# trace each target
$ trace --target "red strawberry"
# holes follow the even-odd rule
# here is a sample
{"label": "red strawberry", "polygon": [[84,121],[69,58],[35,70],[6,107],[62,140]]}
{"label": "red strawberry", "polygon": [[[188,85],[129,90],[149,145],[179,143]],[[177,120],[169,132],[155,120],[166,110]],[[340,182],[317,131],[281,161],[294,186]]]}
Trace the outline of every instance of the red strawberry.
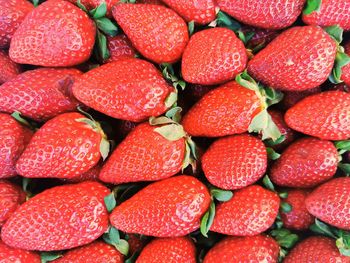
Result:
{"label": "red strawberry", "polygon": [[278,261],[279,250],[280,250],[278,243],[272,238],[268,236],[262,235],[255,235],[257,236],[245,237],[230,237],[226,238],[215,245],[206,255],[204,259],[203,263],[211,263],[234,262],[256,262],[277,263]]}
{"label": "red strawberry", "polygon": [[174,238],[160,238],[152,240],[149,244],[145,246],[138,258],[137,257],[136,263],[158,263],[162,262],[175,263],[181,262],[192,263],[196,263],[196,249],[193,243],[190,238],[184,237],[178,237]]}
{"label": "red strawberry", "polygon": [[311,214],[325,222],[342,229],[350,230],[350,178],[346,177],[341,178],[337,178],[323,184],[317,188],[307,197],[306,202],[306,206],[308,210]]}
{"label": "red strawberry", "polygon": [[278,2],[270,0],[242,0],[244,1],[236,0],[217,0],[217,4],[221,10],[227,13],[243,23],[257,27],[269,29],[278,29],[285,28],[293,24],[302,11],[305,0],[283,0]]}
{"label": "red strawberry", "polygon": [[288,213],[281,211],[281,217],[284,227],[289,229],[300,230],[307,230],[314,222],[314,217],[307,211],[305,203],[306,198],[310,192],[308,190],[298,189],[287,190],[288,196],[283,201],[287,203],[291,206],[292,210]]}
{"label": "red strawberry", "polygon": [[145,240],[142,236],[135,234],[127,234],[128,239],[127,240],[127,241],[129,245],[129,254],[131,255],[135,253],[140,252],[142,248],[143,248],[145,244]]}
{"label": "red strawberry", "polygon": [[[341,77],[344,82],[347,86],[350,86],[350,63],[346,65],[342,68],[342,73]],[[344,46],[345,52],[349,57],[350,55],[350,41]]]}
{"label": "red strawberry", "polygon": [[250,49],[259,49],[265,46],[269,43],[275,38],[279,35],[279,31],[275,30],[271,30],[259,28],[249,26],[245,26],[241,28],[242,32],[247,35],[253,33],[253,35],[251,39],[246,43],[246,46]]}
{"label": "red strawberry", "polygon": [[73,178],[86,172],[98,163],[101,157],[105,158],[109,150],[109,146],[106,137],[98,123],[86,118],[84,115],[77,113],[64,113],[48,121],[35,133],[30,142],[17,162],[16,167],[18,173],[24,177],[37,178],[44,178],[48,177],[59,178]]}
{"label": "red strawberry", "polygon": [[305,134],[327,140],[345,140],[350,138],[350,118],[347,117],[350,115],[350,93],[339,91],[328,91],[318,94],[312,95],[300,101],[286,112],[285,117],[285,121],[289,127]]}
{"label": "red strawberry", "polygon": [[337,44],[322,28],[314,26],[305,26],[301,27],[294,27],[285,31],[278,36],[268,45],[255,56],[248,64],[248,71],[255,79],[264,83],[269,86],[284,90],[299,91],[314,88],[326,81],[332,70],[337,50]]}
{"label": "red strawberry", "polygon": [[328,180],[334,176],[336,172],[339,159],[337,150],[332,142],[315,138],[307,137],[299,140],[290,145],[282,154],[280,158],[271,166],[270,177],[273,182],[280,186],[307,188],[316,186],[323,182]]}
{"label": "red strawberry", "polygon": [[320,87],[316,87],[314,88],[302,91],[287,91],[283,92],[284,96],[283,99],[279,105],[282,109],[286,110],[290,108],[300,101],[301,100],[311,95],[316,94],[321,92],[321,88]]}
{"label": "red strawberry", "polygon": [[124,58],[131,58],[135,57],[136,53],[134,49],[131,44],[130,40],[125,35],[121,34],[123,35],[118,35],[114,37],[108,37],[107,40],[108,49],[110,54],[110,56],[106,62],[110,62],[117,61]]}
{"label": "red strawberry", "polygon": [[115,118],[138,122],[146,119],[151,116],[157,116],[165,112],[172,103],[168,104],[167,99],[170,94],[174,95],[174,88],[167,83],[162,77],[161,73],[150,63],[141,59],[132,58],[106,64],[90,71],[86,73],[73,84],[73,92],[75,97],[85,104],[94,109]]}
{"label": "red strawberry", "polygon": [[137,0],[137,3],[148,4],[160,5],[164,5],[164,3],[160,0]]}
{"label": "red strawberry", "polygon": [[266,170],[267,164],[267,154],[265,146],[261,140],[247,134],[242,134],[221,138],[214,142],[203,156],[201,160],[204,173],[210,183],[220,188],[233,190],[245,187],[254,183],[262,177]]}
{"label": "red strawberry", "polygon": [[14,177],[17,174],[15,170],[15,165],[18,159],[27,145],[32,135],[32,131],[18,123],[14,118],[6,114],[0,113],[0,121],[2,124],[0,131],[0,178]]}
{"label": "red strawberry", "polygon": [[73,97],[71,89],[74,82],[81,72],[75,69],[64,69],[43,68],[24,72],[11,80],[0,86],[0,111],[11,113],[18,111],[25,116],[40,121],[44,121],[65,112],[74,111],[79,104],[79,102]]}
{"label": "red strawberry", "polygon": [[90,57],[95,39],[96,30],[93,22],[84,11],[70,3],[62,0],[55,1],[47,1],[35,8],[24,20],[17,30],[12,38],[9,53],[12,60],[18,63],[45,66],[69,66],[76,65],[85,61]]}
{"label": "red strawberry", "polygon": [[246,66],[247,60],[247,54],[243,42],[237,38],[235,34],[232,30],[225,28],[212,28],[195,33],[191,38],[184,52],[182,60],[182,75],[185,81],[196,84],[209,85],[219,84],[233,79],[239,73],[243,71]]}
{"label": "red strawberry", "polygon": [[68,249],[87,244],[95,240],[103,234],[108,229],[108,214],[104,202],[104,197],[110,193],[109,189],[102,185],[96,182],[82,182],[84,183],[53,187],[40,193],[27,201],[18,208],[7,221],[3,227],[1,233],[2,240],[8,245],[21,249],[47,251]]}
{"label": "red strawberry", "polygon": [[11,39],[13,35],[28,13],[30,13],[34,8],[33,4],[26,0],[0,0],[0,4],[1,8],[0,11],[0,48],[6,48],[9,46]]}
{"label": "red strawberry", "polygon": [[129,199],[114,209],[110,217],[111,224],[118,229],[130,233],[135,233],[160,237],[170,237],[183,236],[198,229],[200,225],[200,219],[208,208],[211,200],[209,192],[202,182],[191,176],[182,175],[170,178],[148,185]]}
{"label": "red strawberry", "polygon": [[286,263],[292,263],[299,262],[297,263],[326,262],[349,263],[350,261],[349,257],[344,256],[340,254],[335,244],[335,241],[331,239],[326,237],[317,236],[313,236],[304,240],[298,244],[292,249],[283,262]]}
{"label": "red strawberry", "polygon": [[41,263],[41,259],[39,255],[34,252],[29,251],[15,248],[8,246],[0,240],[0,259],[2,263],[12,263],[16,262],[21,263]]}
{"label": "red strawberry", "polygon": [[71,178],[65,179],[66,182],[73,183],[77,183],[85,181],[98,181],[99,174],[101,170],[102,166],[103,165],[98,164],[97,165],[93,167],[86,172],[78,176]]}
{"label": "red strawberry", "polygon": [[118,4],[113,9],[113,15],[120,26],[131,41],[134,47],[145,57],[150,60],[159,64],[162,63],[171,63],[179,60],[187,44],[189,38],[188,33],[187,26],[183,19],[177,15],[174,11],[163,6],[158,5],[138,4]]}
{"label": "red strawberry", "polygon": [[12,79],[18,75],[22,70],[20,65],[14,62],[9,58],[8,54],[4,51],[0,50],[0,85],[11,79]]}
{"label": "red strawberry", "polygon": [[216,212],[213,224],[210,229],[212,231],[228,235],[243,236],[252,236],[263,232],[271,226],[275,220],[277,216],[279,208],[280,200],[277,194],[257,185],[253,185],[239,190],[234,193],[232,199],[224,203],[219,204],[216,209]]}

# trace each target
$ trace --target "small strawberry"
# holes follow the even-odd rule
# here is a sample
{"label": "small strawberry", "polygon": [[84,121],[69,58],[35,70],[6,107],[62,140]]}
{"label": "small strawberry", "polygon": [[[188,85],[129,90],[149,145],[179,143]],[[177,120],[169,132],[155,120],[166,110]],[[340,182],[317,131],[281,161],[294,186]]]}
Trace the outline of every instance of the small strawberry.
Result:
{"label": "small strawberry", "polygon": [[129,199],[114,209],[110,217],[110,221],[113,226],[128,233],[135,233],[160,237],[172,237],[183,236],[198,229],[200,225],[200,219],[208,208],[211,200],[208,189],[200,181],[193,177],[183,175],[162,180],[148,185]]}
{"label": "small strawberry", "polygon": [[16,262],[21,263],[40,263],[42,262],[39,254],[29,251],[16,248],[15,248],[8,246],[0,240],[0,259],[2,263],[12,263]]}
{"label": "small strawberry", "polygon": [[20,65],[14,62],[9,58],[8,54],[4,51],[0,50],[0,85],[11,79],[15,78],[17,75],[21,73],[22,69]]}
{"label": "small strawberry", "polygon": [[125,4],[121,3],[116,5],[112,10],[115,19],[131,41],[134,47],[146,58],[159,64],[162,63],[171,63],[179,60],[189,39],[186,22],[172,10],[160,5],[138,4]]}
{"label": "small strawberry", "polygon": [[106,63],[117,61],[124,58],[131,58],[135,57],[136,53],[130,41],[126,36],[126,35],[121,34],[113,37],[107,37],[107,43],[110,56],[107,60]]}
{"label": "small strawberry", "polygon": [[103,234],[108,229],[108,214],[104,202],[104,197],[110,193],[109,189],[102,185],[96,182],[82,182],[84,183],[53,187],[40,193],[27,201],[18,208],[7,221],[3,227],[1,233],[1,239],[8,245],[21,249],[47,251],[60,250],[72,248],[87,244],[95,240]]}
{"label": "small strawberry", "polygon": [[316,94],[321,92],[321,88],[320,87],[316,87],[314,88],[302,91],[287,91],[283,92],[284,95],[282,100],[280,104],[279,105],[283,110],[287,110],[296,104],[303,99],[311,95]]}
{"label": "small strawberry", "polygon": [[[342,79],[347,86],[350,86],[350,63],[346,65],[342,68],[342,76],[341,74]],[[349,57],[350,55],[350,41],[344,46],[345,52]],[[350,2],[349,3],[350,5]]]}

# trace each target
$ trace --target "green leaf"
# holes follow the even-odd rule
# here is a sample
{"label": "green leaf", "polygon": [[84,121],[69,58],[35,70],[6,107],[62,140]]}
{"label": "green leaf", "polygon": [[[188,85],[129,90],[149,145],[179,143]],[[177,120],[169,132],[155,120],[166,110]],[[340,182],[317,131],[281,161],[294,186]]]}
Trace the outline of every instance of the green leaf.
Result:
{"label": "green leaf", "polygon": [[344,172],[346,176],[349,176],[350,174],[350,164],[348,163],[338,163],[338,167]]}
{"label": "green leaf", "polygon": [[179,123],[181,120],[181,116],[182,108],[178,106],[174,107],[168,110],[165,114],[166,117],[169,118],[175,122]]}
{"label": "green leaf", "polygon": [[166,124],[178,124],[178,123],[171,119],[171,118],[163,116],[159,116],[161,117],[150,117],[149,120],[149,124],[153,126],[156,126]]}
{"label": "green leaf", "polygon": [[293,247],[299,239],[298,235],[297,235],[293,233],[289,230],[285,229],[275,229],[270,232],[271,236],[273,236],[281,247],[287,249],[289,249]]}
{"label": "green leaf", "polygon": [[315,221],[315,225],[314,223],[310,228],[310,230],[319,234],[325,235],[334,239],[338,238],[337,237],[333,232],[332,228],[318,219],[316,217]]}
{"label": "green leaf", "polygon": [[306,4],[306,7],[303,12],[304,15],[308,15],[312,13],[313,12],[319,12],[321,7],[322,1],[323,0],[308,0]]}
{"label": "green leaf", "polygon": [[173,91],[175,92],[171,92],[167,98],[166,98],[164,103],[167,108],[169,108],[174,105],[177,101],[178,97],[178,95],[177,91]]}
{"label": "green leaf", "polygon": [[209,210],[205,213],[201,220],[200,228],[200,232],[201,232],[203,236],[208,237],[208,235],[207,235],[214,220],[215,214],[215,203],[212,201],[210,204]]}
{"label": "green leaf", "polygon": [[286,199],[288,196],[288,192],[280,192],[277,194],[281,197],[280,198]]}
{"label": "green leaf", "polygon": [[255,80],[248,74],[246,70],[245,71],[241,73],[236,76],[235,81],[242,86],[254,91],[259,91],[259,87]]}
{"label": "green leaf", "polygon": [[197,151],[195,143],[194,143],[190,137],[186,137],[185,144],[185,156],[182,167],[182,171],[189,165],[193,166],[192,167],[193,172],[197,171],[196,170]]}
{"label": "green leaf", "polygon": [[98,54],[101,59],[106,60],[110,57],[110,54],[107,45],[107,40],[106,36],[102,34],[99,30],[96,30],[97,34],[97,37],[95,45],[96,45],[96,49]]}
{"label": "green leaf", "polygon": [[41,263],[45,263],[48,262],[53,261],[61,257],[62,257],[62,253],[54,252],[42,252],[40,255],[41,259]]}
{"label": "green leaf", "polygon": [[228,28],[236,32],[238,30],[241,28],[241,25],[235,20],[231,17],[225,13],[221,11],[220,11],[217,13],[216,24],[219,26]]}
{"label": "green leaf", "polygon": [[76,3],[78,7],[86,13],[88,13],[88,11],[86,7],[82,4],[80,0],[77,0],[77,3]]}
{"label": "green leaf", "polygon": [[37,7],[39,4],[39,0],[32,0],[34,7]]}
{"label": "green leaf", "polygon": [[336,246],[338,247],[339,251],[342,255],[350,257],[350,245],[349,241],[342,236],[336,240]]}
{"label": "green leaf", "polygon": [[186,133],[181,125],[177,124],[169,124],[161,127],[155,128],[154,131],[158,133],[164,137],[166,139],[170,141],[176,141],[186,136]]}
{"label": "green leaf", "polygon": [[283,93],[274,89],[270,87],[265,87],[264,90],[264,95],[266,96],[267,100],[268,107],[269,106],[279,103],[283,98]]}
{"label": "green leaf", "polygon": [[118,27],[109,19],[105,17],[103,17],[101,18],[95,19],[96,24],[99,29],[106,34],[110,36],[116,36],[118,33]]}
{"label": "green leaf", "polygon": [[270,139],[266,140],[265,143],[266,145],[270,147],[275,146],[282,143],[284,140],[285,142],[286,137],[285,135],[281,135],[276,141],[274,141]]}
{"label": "green leaf", "polygon": [[263,179],[263,183],[266,188],[272,191],[275,191],[275,188],[273,184],[268,175],[265,175]]}
{"label": "green leaf", "polygon": [[325,28],[324,29],[338,44],[342,42],[343,38],[343,29],[337,25],[333,25]]}
{"label": "green leaf", "polygon": [[25,119],[22,117],[20,112],[16,111],[14,111],[11,115],[16,121],[25,126],[31,129],[32,129],[32,127],[30,123]]}
{"label": "green leaf", "polygon": [[114,245],[119,252],[125,256],[127,256],[129,252],[129,244],[126,240],[122,239],[120,239],[119,243],[118,243]]}
{"label": "green leaf", "polygon": [[232,192],[228,190],[225,190],[214,188],[210,190],[211,196],[212,196],[217,200],[221,202],[225,202],[230,200],[233,196],[233,194]]}
{"label": "green leaf", "polygon": [[341,79],[342,71],[342,67],[350,63],[350,58],[348,55],[341,51],[338,51],[336,57],[332,73],[329,77],[329,79],[332,83],[336,84],[344,82]]}
{"label": "green leaf", "polygon": [[262,135],[262,140],[270,139],[270,138],[274,141],[281,137],[282,134],[281,133],[279,129],[272,119],[270,115],[268,113],[267,120],[267,127],[262,127],[261,131]]}
{"label": "green leaf", "polygon": [[101,18],[105,16],[107,12],[107,6],[105,1],[103,1],[99,6],[94,9],[90,10],[89,12],[93,18],[93,19],[97,19]]}
{"label": "green leaf", "polygon": [[268,157],[271,160],[278,160],[276,159],[280,158],[281,154],[278,153],[273,150],[272,148],[268,147],[266,149]]}
{"label": "green leaf", "polygon": [[186,86],[186,82],[182,80],[178,80],[180,81],[175,81],[173,84],[173,86],[177,89],[178,87],[179,85],[182,90],[185,90]]}
{"label": "green leaf", "polygon": [[335,147],[339,150],[343,150],[350,151],[350,140],[346,140],[342,141],[338,141],[334,142]]}
{"label": "green leaf", "polygon": [[129,259],[126,259],[124,263],[135,263],[137,258],[138,258],[139,254],[139,252],[134,252],[131,257],[127,258]]}
{"label": "green leaf", "polygon": [[102,137],[100,144],[100,153],[103,160],[104,162],[108,156],[110,149],[110,143],[107,139],[103,138]]}
{"label": "green leaf", "polygon": [[120,240],[120,236],[119,231],[115,228],[111,226],[108,231],[108,232],[103,235],[103,238],[106,243],[113,245],[119,242]]}
{"label": "green leaf", "polygon": [[108,212],[111,213],[115,207],[116,205],[116,201],[113,191],[112,193],[104,197],[104,202]]}
{"label": "green leaf", "polygon": [[194,25],[195,27],[194,21],[190,21],[188,24],[188,29],[190,37],[194,32]]}
{"label": "green leaf", "polygon": [[186,143],[189,145],[192,156],[197,160],[198,160],[197,147],[195,143],[191,138],[189,135],[186,139]]}
{"label": "green leaf", "polygon": [[292,211],[292,207],[289,203],[285,202],[281,202],[280,207],[282,211],[282,212],[287,213],[291,212]]}

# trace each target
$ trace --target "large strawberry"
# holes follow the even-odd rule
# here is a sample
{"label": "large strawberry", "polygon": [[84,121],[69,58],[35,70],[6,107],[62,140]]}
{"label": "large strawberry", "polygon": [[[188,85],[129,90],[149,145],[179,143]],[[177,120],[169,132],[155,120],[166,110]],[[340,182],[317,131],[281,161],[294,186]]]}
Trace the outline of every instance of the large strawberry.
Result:
{"label": "large strawberry", "polygon": [[350,113],[350,94],[342,91],[329,91],[309,96],[299,102],[285,113],[285,121],[289,127],[305,134],[327,140],[345,140],[350,138]]}
{"label": "large strawberry", "polygon": [[21,66],[11,60],[6,52],[2,50],[0,50],[0,85],[11,79],[12,79],[18,75],[22,70]]}
{"label": "large strawberry", "polygon": [[114,17],[120,26],[131,41],[134,47],[145,57],[157,63],[171,63],[179,60],[189,39],[186,22],[172,10],[160,5],[138,4],[118,4],[112,9]]}
{"label": "large strawberry", "polygon": [[11,113],[17,111],[25,116],[38,121],[44,121],[65,112],[74,111],[79,104],[79,103],[73,96],[71,89],[74,82],[81,72],[75,69],[64,69],[42,68],[24,72],[11,80],[0,86],[0,111]]}
{"label": "large strawberry", "polygon": [[130,233],[135,233],[160,237],[172,237],[183,236],[199,228],[200,224],[200,219],[208,208],[211,200],[209,192],[205,185],[195,178],[191,176],[181,175],[150,184],[137,193],[129,199],[114,209],[110,217],[111,224],[118,229]]}
{"label": "large strawberry", "polygon": [[112,37],[108,37],[107,39],[107,43],[110,56],[107,60],[106,63],[111,62],[119,60],[125,58],[130,58],[135,57],[136,53],[129,40],[124,34],[123,34]]}
{"label": "large strawberry", "polygon": [[40,263],[42,262],[39,254],[29,251],[11,247],[7,245],[0,240],[0,259],[2,263],[11,263],[15,262],[22,263]]}
{"label": "large strawberry", "polygon": [[210,85],[219,84],[234,79],[237,74],[243,71],[246,66],[247,60],[247,54],[243,42],[239,40],[232,30],[225,28],[213,28],[200,31],[192,36],[184,52],[182,60],[182,76],[187,82],[205,85]]}
{"label": "large strawberry", "polygon": [[54,118],[45,123],[34,135],[23,153],[17,162],[16,167],[18,173],[25,177],[36,178],[34,177],[43,178],[49,177],[60,178],[72,178],[82,174],[97,164],[101,157],[106,158],[109,150],[109,144],[103,131],[98,123],[90,119],[79,113],[65,113]]}
{"label": "large strawberry", "polygon": [[103,234],[108,229],[108,213],[104,203],[104,197],[110,193],[109,189],[102,185],[96,182],[85,182],[78,184],[74,184],[54,187],[42,192],[30,199],[19,207],[6,222],[1,231],[1,239],[7,244],[13,247],[31,250],[36,250],[47,251],[68,249],[87,244],[95,240]]}

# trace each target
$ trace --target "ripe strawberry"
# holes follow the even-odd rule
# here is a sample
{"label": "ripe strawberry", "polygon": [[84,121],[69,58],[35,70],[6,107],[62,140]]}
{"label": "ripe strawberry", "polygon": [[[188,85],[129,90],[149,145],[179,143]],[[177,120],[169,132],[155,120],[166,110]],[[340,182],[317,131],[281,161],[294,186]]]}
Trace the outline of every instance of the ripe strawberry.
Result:
{"label": "ripe strawberry", "polygon": [[8,246],[0,240],[0,259],[2,263],[11,263],[15,262],[22,263],[41,263],[41,259],[39,255],[34,252],[29,251],[15,248]]}
{"label": "ripe strawberry", "polygon": [[145,57],[150,60],[159,64],[162,63],[171,63],[179,60],[189,39],[186,22],[172,10],[160,5],[136,4],[121,4],[116,5],[113,9],[113,16],[130,40],[135,48]]}
{"label": "ripe strawberry", "polygon": [[164,3],[160,0],[137,0],[137,3],[148,4],[160,5],[164,5]]}
{"label": "ripe strawberry", "polygon": [[2,240],[8,245],[21,249],[47,251],[68,249],[87,244],[95,240],[103,234],[108,229],[108,214],[104,202],[104,197],[110,193],[109,189],[102,185],[96,182],[83,182],[83,183],[53,187],[40,193],[27,201],[18,208],[7,221],[3,227],[1,233]]}
{"label": "ripe strawberry", "polygon": [[193,177],[183,175],[162,180],[148,185],[129,199],[114,209],[110,217],[110,221],[113,226],[122,231],[129,233],[135,233],[160,237],[172,237],[183,236],[198,229],[200,225],[200,219],[208,208],[211,200],[208,189],[200,181]]}
{"label": "ripe strawberry", "polygon": [[314,26],[305,26],[301,27],[294,27],[285,31],[278,36],[268,45],[255,56],[248,64],[248,71],[250,75],[257,80],[262,82],[269,86],[283,90],[296,91],[300,91],[314,88],[326,81],[332,70],[337,50],[337,44],[322,28]]}
{"label": "ripe strawberry", "polygon": [[271,226],[275,220],[277,216],[279,208],[280,200],[277,194],[257,185],[252,185],[235,192],[231,200],[220,204],[217,207],[213,224],[210,229],[212,231],[228,235],[243,236],[252,236],[263,232]]}
{"label": "ripe strawberry", "polygon": [[12,60],[18,63],[44,66],[48,67],[53,66],[69,66],[76,65],[85,61],[90,57],[94,44],[96,31],[94,23],[89,18],[85,12],[67,1],[59,0],[55,1],[47,1],[37,7],[26,17],[17,30],[12,38],[9,53]]}
{"label": "ripe strawberry", "polygon": [[246,0],[242,1],[238,0],[217,0],[217,4],[221,10],[227,13],[236,19],[244,23],[252,26],[257,27],[268,29],[280,29],[288,27],[294,23],[302,11],[305,0],[283,0],[278,2],[269,0]]}
{"label": "ripe strawberry", "polygon": [[241,31],[246,35],[253,33],[253,35],[250,40],[246,43],[246,47],[252,50],[256,49],[260,49],[268,44],[275,38],[279,35],[280,32],[276,30],[271,30],[259,28],[248,26],[242,26]]}
{"label": "ripe strawberry", "polygon": [[317,188],[307,197],[306,202],[306,207],[311,214],[325,222],[342,229],[350,230],[350,178],[346,177],[337,178],[323,184]]}
{"label": "ripe strawberry", "polygon": [[[346,65],[342,68],[342,73],[341,77],[344,82],[347,86],[350,86],[350,63]],[[350,41],[344,46],[345,52],[349,57],[350,55]]]}
{"label": "ripe strawberry", "polygon": [[284,96],[283,99],[279,105],[283,110],[286,110],[290,108],[296,104],[303,99],[311,95],[316,94],[321,92],[321,88],[320,87],[316,87],[314,88],[302,91],[287,91],[283,92]]}
{"label": "ripe strawberry", "polygon": [[232,30],[225,28],[211,28],[195,33],[191,38],[184,52],[182,60],[182,75],[185,81],[196,84],[209,85],[219,84],[234,79],[237,74],[243,71],[246,66],[247,60],[247,54],[243,42],[237,38],[235,34]]}
{"label": "ripe strawberry", "polygon": [[245,237],[228,237],[216,244],[213,248],[209,250],[204,259],[203,263],[210,263],[233,262],[256,262],[277,263],[278,261],[279,250],[280,250],[278,243],[272,238],[268,236],[262,235],[255,235],[257,236]]}
{"label": "ripe strawberry", "polygon": [[137,122],[144,120],[151,116],[157,116],[165,112],[173,103],[168,104],[167,99],[169,95],[173,95],[174,88],[165,81],[159,71],[149,62],[135,58],[131,58],[103,65],[84,74],[75,82],[72,88],[75,97],[86,105],[96,110],[115,118]]}
{"label": "ripe strawberry", "polygon": [[5,178],[12,177],[16,175],[15,165],[18,159],[29,142],[32,135],[32,131],[27,128],[23,126],[12,117],[6,114],[0,113],[0,121],[2,124],[0,131],[0,178]]}
{"label": "ripe strawberry", "polygon": [[327,140],[345,140],[350,138],[350,119],[346,116],[350,116],[350,93],[339,91],[327,91],[307,97],[288,110],[285,115],[285,120],[288,126],[293,129],[302,133]]}
{"label": "ripe strawberry", "polygon": [[221,138],[214,142],[204,154],[201,160],[204,173],[210,183],[220,188],[233,190],[245,187],[254,183],[262,177],[266,170],[267,164],[267,154],[265,146],[261,140],[247,134],[242,134]]}
{"label": "ripe strawberry", "polygon": [[40,121],[46,120],[65,112],[74,111],[79,104],[79,102],[73,97],[71,89],[74,82],[81,72],[75,69],[64,69],[42,68],[24,72],[11,80],[0,86],[0,111],[11,113],[18,111],[26,117]]}
{"label": "ripe strawberry", "polygon": [[190,238],[184,237],[176,237],[174,238],[160,238],[152,240],[149,244],[145,246],[136,261],[136,263],[157,263],[161,262],[176,263],[181,262],[192,263],[196,263],[196,249],[193,243]]}
{"label": "ripe strawberry", "polygon": [[282,153],[280,158],[271,166],[270,176],[271,180],[276,184],[280,186],[294,187],[307,188],[316,186],[323,182],[328,180],[334,176],[336,172],[338,163],[338,153],[336,148],[332,142],[315,138],[307,137],[296,141],[292,144]]}
{"label": "ripe strawberry", "polygon": [[22,72],[22,70],[20,65],[14,62],[9,58],[8,54],[4,51],[0,50],[0,85],[11,79],[12,79]]}
{"label": "ripe strawberry", "polygon": [[127,35],[121,34],[123,35],[118,35],[114,37],[109,37],[107,38],[107,42],[108,48],[110,55],[106,62],[110,62],[117,61],[124,58],[131,58],[135,57],[136,53],[130,41],[126,36]]}
{"label": "ripe strawberry", "polygon": [[84,115],[77,113],[64,113],[48,121],[35,133],[30,142],[17,162],[16,167],[18,173],[24,177],[35,178],[73,178],[86,172],[98,163],[101,157],[106,158],[109,150],[109,146],[106,137],[98,123],[86,118]]}
{"label": "ripe strawberry", "polygon": [[93,167],[86,172],[78,176],[70,178],[64,179],[64,181],[71,183],[77,183],[87,181],[98,181],[99,174],[101,170],[102,166],[101,164],[97,164],[97,165]]}

